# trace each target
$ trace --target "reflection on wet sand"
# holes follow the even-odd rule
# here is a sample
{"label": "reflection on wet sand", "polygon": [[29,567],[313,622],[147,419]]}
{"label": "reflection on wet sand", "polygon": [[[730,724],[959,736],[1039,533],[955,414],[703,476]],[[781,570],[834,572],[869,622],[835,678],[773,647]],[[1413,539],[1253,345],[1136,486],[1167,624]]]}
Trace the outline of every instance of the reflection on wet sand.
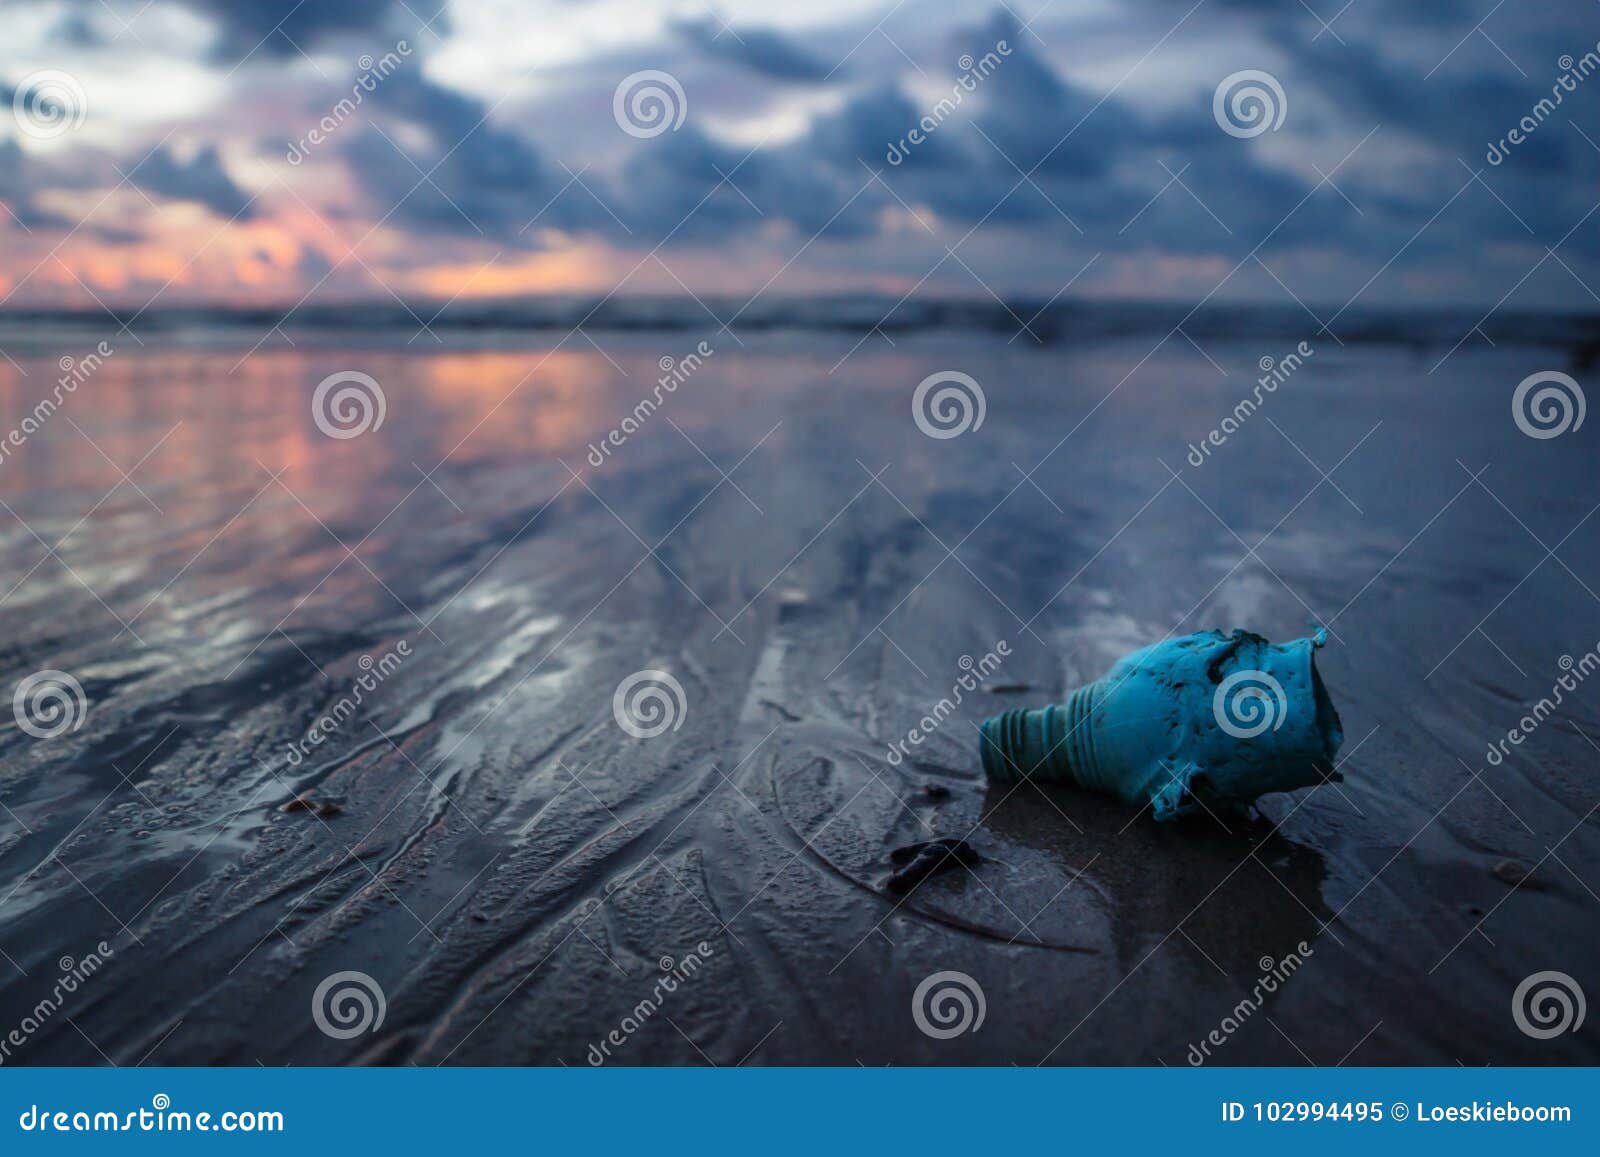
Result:
{"label": "reflection on wet sand", "polygon": [[1281,956],[1303,941],[1316,942],[1332,912],[1321,894],[1327,870],[1321,854],[1282,835],[1275,826],[1261,817],[1224,823],[1208,817],[1158,825],[1134,810],[1079,791],[1030,784],[1015,790],[989,786],[984,799],[985,827],[996,835],[1049,858],[1063,879],[1092,885],[1115,914],[1112,926],[1119,959],[1129,968],[1181,926],[1183,932],[1171,947],[1191,957],[1194,971],[1220,969],[1237,981],[1255,976],[1262,956]]}
{"label": "reflection on wet sand", "polygon": [[[1534,967],[1590,968],[1596,947],[1575,936],[1599,861],[1587,707],[1463,787],[1490,718],[1513,718],[1584,614],[1565,571],[1531,568],[1525,531],[1461,488],[1456,459],[1505,463],[1496,491],[1548,542],[1573,531],[1592,463],[1571,446],[1534,444],[1503,421],[1504,353],[1459,352],[1456,442],[1419,437],[1431,419],[1407,398],[1411,355],[1378,347],[1333,351],[1273,402],[1272,420],[1325,463],[1361,444],[1335,491],[1264,421],[1173,482],[1185,446],[1231,407],[1237,384],[1180,347],[1106,342],[1031,350],[972,335],[905,336],[893,348],[773,334],[718,352],[652,410],[638,404],[699,334],[607,335],[603,349],[381,338],[341,346],[119,349],[0,465],[0,612],[6,688],[43,667],[72,672],[89,702],[84,726],[47,742],[0,732],[0,950],[0,1024],[35,1003],[28,977],[62,954],[114,937],[117,955],[73,1020],[110,1059],[202,1063],[581,1063],[590,1041],[632,1007],[661,954],[714,943],[711,966],[664,1023],[630,1038],[628,1062],[1050,1063],[1179,1061],[1273,959],[1308,943],[1315,961],[1223,1055],[1226,1061],[1436,1061],[1593,1060],[1579,1036],[1540,1049],[1495,1010]],[[1227,832],[1202,822],[1163,826],[1070,791],[986,790],[973,752],[982,715],[1060,697],[1125,651],[1173,632],[1241,626],[1293,638],[1313,615],[1337,621],[1322,667],[1350,735],[1342,785],[1263,800],[1262,818]],[[323,976],[366,970],[388,997],[386,1034],[360,1053],[317,1032],[305,1006]],[[915,383],[952,366],[977,372],[989,397],[983,429],[942,441],[922,434],[909,411]],[[917,1030],[906,1005],[923,977],[965,971],[988,992],[984,1032],[938,1041]],[[1004,638],[1008,694],[986,689],[898,767],[884,757],[963,668]],[[384,423],[346,440],[324,434],[309,403],[319,381],[355,368],[382,386]],[[668,671],[685,691],[680,725],[644,740],[618,727],[612,693],[637,671]],[[897,848],[963,839],[972,859],[894,894]],[[303,742],[378,657],[406,642],[411,656],[319,743]],[[56,363],[36,357],[0,371],[6,429],[31,412]],[[98,1060],[63,1020],[29,1041],[35,1062]],[[1542,868],[1515,890],[1488,869],[1505,857],[1532,865],[1560,838],[1564,875]],[[1600,558],[1600,522],[1566,539],[1562,559],[1581,574]],[[585,448],[633,415],[634,432],[595,468]],[[1500,599],[1516,629],[1492,620],[1493,648],[1468,631]],[[1210,352],[1248,375],[1259,350],[1219,343]]]}

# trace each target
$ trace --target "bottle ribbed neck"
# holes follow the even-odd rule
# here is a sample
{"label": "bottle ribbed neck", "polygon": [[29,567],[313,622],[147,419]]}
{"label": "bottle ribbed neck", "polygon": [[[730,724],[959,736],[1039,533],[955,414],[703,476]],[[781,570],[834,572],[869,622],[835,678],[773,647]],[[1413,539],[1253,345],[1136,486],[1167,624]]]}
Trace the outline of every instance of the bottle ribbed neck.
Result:
{"label": "bottle ribbed neck", "polygon": [[1094,787],[1099,776],[1099,765],[1094,752],[1091,718],[1096,698],[1094,683],[1071,692],[1064,703],[1034,710],[1016,709],[988,719],[981,728],[981,750],[985,773],[992,782],[1015,782],[1026,779],[1044,782],[1071,782]]}

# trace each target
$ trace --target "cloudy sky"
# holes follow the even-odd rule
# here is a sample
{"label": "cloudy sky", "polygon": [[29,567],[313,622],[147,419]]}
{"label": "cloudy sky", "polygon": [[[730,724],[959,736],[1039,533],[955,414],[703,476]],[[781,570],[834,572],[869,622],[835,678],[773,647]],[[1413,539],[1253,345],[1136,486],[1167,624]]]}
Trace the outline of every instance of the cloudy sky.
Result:
{"label": "cloudy sky", "polygon": [[[1535,5],[1478,0],[1014,0],[992,5],[939,0],[642,3],[628,0],[7,0],[0,4],[0,295],[8,307],[475,298],[551,292],[1008,295],[1311,302],[1335,308],[1417,302],[1582,310],[1600,305],[1600,74],[1585,75],[1600,36],[1600,4],[1587,0]],[[1216,101],[1225,78],[1250,71],[1226,90],[1254,88],[1267,103]]]}

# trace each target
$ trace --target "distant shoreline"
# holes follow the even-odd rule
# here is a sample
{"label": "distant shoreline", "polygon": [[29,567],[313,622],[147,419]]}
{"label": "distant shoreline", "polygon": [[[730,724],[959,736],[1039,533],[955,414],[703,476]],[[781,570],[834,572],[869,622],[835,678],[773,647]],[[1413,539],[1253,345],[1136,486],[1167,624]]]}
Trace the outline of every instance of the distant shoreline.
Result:
{"label": "distant shoreline", "polygon": [[783,332],[899,335],[933,331],[1020,335],[1030,344],[1061,344],[1178,331],[1197,339],[1315,339],[1327,322],[1339,342],[1427,347],[1470,341],[1571,348],[1588,364],[1600,354],[1600,313],[1496,310],[1487,315],[1478,307],[1316,309],[1287,305],[1217,304],[1195,309],[1177,303],[927,299],[899,300],[874,297],[675,299],[670,297],[550,298],[450,304],[379,302],[268,307],[173,307],[148,310],[0,310],[0,345],[42,345],[64,337],[127,326],[141,337],[222,335],[235,328],[259,335],[277,328],[293,332],[435,332],[463,334],[569,332],[575,329],[616,332],[695,332],[727,326],[737,333]]}

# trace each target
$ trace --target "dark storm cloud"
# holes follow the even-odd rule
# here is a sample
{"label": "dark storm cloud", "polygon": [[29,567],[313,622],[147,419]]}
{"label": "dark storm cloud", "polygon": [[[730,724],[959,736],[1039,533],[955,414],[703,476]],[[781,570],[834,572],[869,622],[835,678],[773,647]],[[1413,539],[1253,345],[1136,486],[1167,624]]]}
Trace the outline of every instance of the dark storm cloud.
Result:
{"label": "dark storm cloud", "polygon": [[[520,134],[490,120],[490,106],[466,94],[440,86],[413,70],[391,75],[370,99],[371,124],[346,146],[346,158],[368,191],[376,214],[430,233],[489,237],[512,244],[532,242],[531,220],[563,189],[568,175]],[[539,218],[542,226],[572,228],[599,224],[604,211],[573,187]],[[400,144],[404,134],[396,121],[423,131],[428,143],[420,148]]]}
{"label": "dark storm cloud", "polygon": [[790,38],[772,29],[725,27],[710,19],[678,22],[671,26],[684,39],[712,58],[732,62],[764,76],[788,82],[823,82],[835,75],[833,67],[808,51]]}
{"label": "dark storm cloud", "polygon": [[[906,138],[955,87],[956,72],[931,69],[914,88],[893,77],[851,89],[838,109],[816,116],[803,136],[751,150],[707,131],[701,103],[679,128],[645,140],[628,137],[612,124],[608,84],[578,91],[543,108],[574,119],[573,134],[611,158],[587,172],[581,184],[536,140],[549,118],[527,119],[410,71],[389,78],[368,104],[372,123],[338,144],[366,192],[370,212],[429,235],[533,246],[542,228],[595,233],[621,245],[704,245],[789,234],[859,241],[862,248],[898,244],[881,230],[906,205],[958,231],[1006,229],[1032,239],[1042,256],[1079,241],[1113,251],[1240,259],[1290,252],[1381,265],[1404,248],[1415,257],[1467,268],[1494,245],[1554,241],[1582,216],[1600,158],[1567,124],[1550,123],[1501,168],[1484,167],[1483,146],[1513,124],[1550,85],[1531,66],[1557,51],[1584,52],[1584,39],[1541,16],[1496,37],[1530,67],[1530,80],[1476,52],[1475,40],[1435,69],[1481,16],[1455,5],[1433,5],[1392,18],[1351,9],[1334,25],[1343,45],[1310,14],[1235,0],[1218,17],[1249,32],[1214,61],[1218,74],[1269,64],[1289,94],[1290,116],[1280,134],[1241,141],[1216,124],[1206,77],[1188,98],[1135,104],[1126,95],[1161,83],[1157,61],[1112,93],[1079,85],[1047,59],[1038,39],[1007,12],[943,33],[949,61],[1006,50],[984,78],[910,148]],[[744,45],[701,24],[675,27],[705,53],[740,63],[716,78],[725,86],[751,70],[763,78],[816,79],[818,68],[797,44],[743,33]],[[1336,173],[1336,187],[1317,181],[1380,123],[1380,137]],[[1456,157],[1483,171],[1493,193],[1473,184]],[[652,60],[679,69],[695,98],[693,65]],[[1573,237],[1566,252],[1592,253],[1594,240]],[[1164,0],[1147,0],[1144,11],[1172,11]],[[1059,29],[1043,28],[1049,43],[1060,45]]]}
{"label": "dark storm cloud", "polygon": [[[446,0],[280,0],[176,0],[179,4],[212,22],[218,33],[214,53],[221,60],[233,62],[249,57],[256,59],[285,58],[309,51],[341,36],[403,36],[430,21],[433,32],[443,35],[447,30]],[[54,31],[60,42],[87,45],[103,42],[91,21],[108,12],[120,19],[136,20],[148,5],[134,5],[125,12],[107,8],[103,0],[75,0],[81,12],[70,14]]]}
{"label": "dark storm cloud", "polygon": [[164,146],[151,153],[130,175],[131,182],[145,192],[170,200],[199,202],[226,219],[249,220],[255,215],[250,196],[236,184],[227,172],[215,147],[208,145],[201,148],[187,161],[180,160],[170,147]]}
{"label": "dark storm cloud", "polygon": [[[752,150],[718,142],[689,120],[675,130],[647,140],[626,136],[607,116],[602,132],[614,135],[624,154],[619,173],[610,179],[592,171],[576,182],[574,167],[564,168],[481,100],[439,85],[414,72],[392,76],[370,99],[372,125],[345,145],[344,155],[366,191],[375,214],[433,234],[491,237],[507,244],[534,246],[539,229],[594,230],[617,242],[708,241],[784,222],[808,233],[861,234],[870,229],[873,196],[840,211],[867,174],[847,156],[823,156],[807,140],[785,147]],[[401,145],[403,124],[426,134],[427,146]]]}
{"label": "dark storm cloud", "polygon": [[[97,189],[116,172],[105,157],[97,158],[98,164],[85,166],[75,161],[69,171],[46,171],[13,140],[0,140],[0,215],[0,230],[14,227],[25,233],[38,232],[49,234],[73,232],[78,236],[111,245],[125,245],[139,240],[142,235],[129,229],[94,221],[85,223],[40,205],[37,198],[52,191]],[[0,84],[0,102],[10,102],[11,91]]]}
{"label": "dark storm cloud", "polygon": [[[986,25],[957,34],[956,48],[977,62],[989,52],[992,66],[954,110],[940,114],[891,87],[862,94],[819,124],[797,152],[843,174],[870,164],[903,202],[926,207],[953,224],[1029,226],[1043,235],[1093,232],[1122,247],[1154,247],[1184,253],[1236,248],[1238,237],[1260,238],[1311,188],[1302,177],[1261,163],[1253,150],[1218,130],[1208,105],[1165,115],[1141,114],[1115,97],[1101,98],[1056,74],[1012,16],[1002,12]],[[1332,194],[1314,198],[1279,229],[1275,239],[1285,243],[1342,227],[1353,214]],[[1160,208],[1129,224],[1138,209],[1166,185]],[[917,143],[907,138],[930,115],[940,122]]]}
{"label": "dark storm cloud", "polygon": [[[958,38],[967,52],[980,56],[986,44],[1006,39],[1012,51],[975,94],[971,127],[944,125],[887,175],[904,199],[927,204],[951,219],[1054,227],[1064,213],[1107,246],[1240,257],[1265,238],[1262,253],[1305,248],[1387,260],[1407,245],[1418,255],[1474,255],[1495,244],[1558,239],[1591,208],[1600,153],[1566,122],[1600,103],[1600,89],[1569,98],[1560,115],[1525,140],[1511,164],[1491,168],[1483,151],[1551,90],[1561,53],[1583,54],[1600,30],[1579,34],[1570,19],[1552,20],[1546,12],[1495,31],[1500,48],[1476,38],[1445,60],[1483,15],[1455,3],[1407,8],[1405,40],[1396,40],[1395,19],[1352,9],[1335,27],[1343,46],[1306,11],[1236,2],[1232,7],[1265,10],[1247,26],[1287,59],[1281,66],[1257,49],[1218,64],[1218,74],[1271,62],[1289,96],[1291,116],[1284,135],[1329,173],[1362,137],[1381,125],[1378,148],[1353,157],[1332,184],[1319,184],[1316,169],[1273,157],[1270,138],[1238,140],[1218,130],[1207,93],[1174,110],[1155,115],[1078,88],[1045,63],[1034,40],[1006,12]],[[881,132],[887,102],[854,103],[842,113],[858,136]],[[1568,249],[1595,255],[1600,235],[1592,232],[1569,240]],[[1527,64],[1528,80],[1499,55],[1501,48]],[[1167,189],[1137,222],[1130,220],[1165,185]],[[1475,182],[1451,201],[1478,168],[1489,188]],[[1392,169],[1396,155],[1406,158],[1403,176]]]}
{"label": "dark storm cloud", "polygon": [[[1222,7],[1244,13],[1240,27],[1288,59],[1281,78],[1294,105],[1296,93],[1338,106],[1341,124],[1363,131],[1375,123],[1417,134],[1419,142],[1481,160],[1487,139],[1515,120],[1550,87],[1561,70],[1557,62],[1565,54],[1580,56],[1600,38],[1600,23],[1584,28],[1558,5],[1506,7],[1498,20],[1488,6],[1464,0],[1442,0],[1377,8],[1365,4],[1345,7],[1330,2],[1321,5],[1327,26],[1307,7],[1256,0],[1224,0]],[[1527,163],[1566,172],[1587,146],[1572,132],[1530,139],[1524,152]],[[1189,7],[1185,0],[1155,0],[1151,7],[1168,14]],[[1262,67],[1260,60],[1242,61],[1234,67]]]}
{"label": "dark storm cloud", "polygon": [[[446,0],[317,0],[296,4],[289,0],[181,0],[187,6],[214,19],[222,33],[217,50],[220,56],[233,60],[251,53],[275,57],[295,56],[335,37],[364,34],[391,37],[414,33],[420,25],[440,15],[447,7]],[[437,34],[446,31],[446,19],[438,19],[430,25]]]}
{"label": "dark storm cloud", "polygon": [[1121,155],[1139,144],[1145,130],[1118,100],[1102,100],[1058,77],[1009,15],[1000,14],[980,34],[962,38],[976,41],[975,48],[987,52],[987,44],[1004,44],[1007,53],[981,85],[975,121],[991,141],[990,147],[1025,171],[1080,180],[1102,178]]}
{"label": "dark storm cloud", "polygon": [[[51,212],[40,208],[35,202],[34,177],[26,155],[14,140],[0,140],[0,202],[5,205],[8,214],[0,214],[0,225],[12,222],[29,231],[36,229],[70,228],[72,223]],[[9,105],[11,98],[11,91],[0,85],[0,100]]]}
{"label": "dark storm cloud", "polygon": [[[1281,77],[1292,102],[1309,97],[1338,109],[1339,124],[1314,127],[1360,134],[1381,123],[1383,134],[1418,157],[1417,172],[1398,189],[1373,167],[1355,164],[1339,184],[1365,209],[1378,211],[1357,235],[1391,241],[1381,227],[1419,229],[1476,170],[1484,184],[1473,187],[1416,243],[1424,250],[1469,252],[1496,241],[1557,240],[1591,208],[1600,154],[1577,130],[1600,104],[1600,92],[1577,88],[1550,119],[1496,163],[1488,160],[1489,149],[1550,93],[1568,60],[1594,49],[1600,25],[1578,21],[1560,6],[1522,6],[1497,13],[1463,0],[1438,0],[1379,11],[1357,5],[1326,29],[1307,10],[1280,10],[1256,25],[1256,31],[1288,61]],[[1567,249],[1600,256],[1600,239],[1584,233],[1569,240]]]}
{"label": "dark storm cloud", "polygon": [[[1215,217],[1180,191],[1118,243],[1134,247],[1158,246],[1177,252],[1208,252],[1233,244],[1228,234],[1260,236],[1310,188],[1303,179],[1257,163],[1250,148],[1218,131],[1208,106],[1153,119],[1074,85],[1055,73],[1009,14],[1002,11],[986,24],[956,32],[952,53],[981,58],[1003,43],[1006,51],[954,116],[890,163],[887,154],[933,110],[889,82],[859,92],[793,142],[751,150],[712,138],[691,117],[679,129],[645,140],[617,136],[625,157],[612,180],[589,174],[585,189],[567,184],[567,174],[513,127],[487,122],[487,104],[412,73],[392,77],[372,100],[377,129],[392,117],[427,131],[430,147],[401,156],[394,128],[359,135],[345,153],[382,214],[403,196],[393,218],[432,233],[491,236],[515,244],[531,244],[530,219],[562,229],[593,229],[621,243],[706,243],[785,224],[804,237],[863,238],[875,233],[883,211],[909,203],[959,225],[1011,225],[1072,237],[1080,229],[1117,233],[1144,201],[1180,171],[1199,197],[1222,202]],[[1283,242],[1341,226],[1350,211],[1330,192],[1279,229]]]}
{"label": "dark storm cloud", "polygon": [[76,48],[91,48],[103,46],[108,41],[84,12],[68,12],[52,29],[51,38],[60,43]]}
{"label": "dark storm cloud", "polygon": [[755,150],[724,145],[709,138],[691,123],[675,133],[637,144],[617,185],[618,210],[637,237],[655,242],[670,236],[674,241],[710,240],[785,222],[806,235],[859,236],[872,230],[872,207],[879,197],[850,197],[866,179],[865,169],[838,171],[804,141],[791,146]]}

